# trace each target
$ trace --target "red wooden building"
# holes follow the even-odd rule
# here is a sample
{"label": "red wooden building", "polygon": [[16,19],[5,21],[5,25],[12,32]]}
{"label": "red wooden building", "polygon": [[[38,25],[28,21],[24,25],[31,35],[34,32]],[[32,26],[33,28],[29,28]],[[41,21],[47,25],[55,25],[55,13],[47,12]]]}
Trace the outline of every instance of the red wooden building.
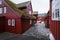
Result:
{"label": "red wooden building", "polygon": [[47,14],[46,14],[44,19],[45,23],[45,27],[49,28],[49,10]]}
{"label": "red wooden building", "polygon": [[[60,10],[59,12],[60,8],[60,0],[50,0],[50,15],[49,13],[50,17],[50,29],[52,33],[54,36],[55,40],[60,40],[60,17],[59,19],[60,15],[59,16],[60,12],[59,14]],[[57,6],[56,7],[56,5],[57,5]]]}
{"label": "red wooden building", "polygon": [[[16,5],[18,8],[19,9],[23,11],[25,11],[23,12],[27,14],[31,17],[33,12],[32,8],[31,1],[26,1],[28,2],[25,2],[17,4]],[[23,31],[26,31],[29,27],[30,29],[31,24],[32,26],[33,19],[29,18],[22,17],[22,23]]]}
{"label": "red wooden building", "polygon": [[38,17],[38,11],[35,11],[31,14],[37,18],[35,20],[34,23],[37,23]]}
{"label": "red wooden building", "polygon": [[[32,17],[30,17],[29,15],[24,13],[24,11],[22,11],[16,7],[16,5],[12,2],[10,0],[2,0],[0,1],[0,32],[13,32],[13,33],[22,33],[24,30],[23,30],[24,28],[22,27],[23,24],[25,24],[24,22],[28,20],[25,20],[25,19],[29,19],[32,18],[33,19]],[[29,22],[31,21],[29,20],[28,22],[25,23],[28,24],[27,26],[29,26],[30,25]],[[24,21],[21,20],[24,19]],[[25,29],[26,31],[27,29]],[[26,25],[25,25],[26,26]],[[27,28],[27,27],[26,28]]]}

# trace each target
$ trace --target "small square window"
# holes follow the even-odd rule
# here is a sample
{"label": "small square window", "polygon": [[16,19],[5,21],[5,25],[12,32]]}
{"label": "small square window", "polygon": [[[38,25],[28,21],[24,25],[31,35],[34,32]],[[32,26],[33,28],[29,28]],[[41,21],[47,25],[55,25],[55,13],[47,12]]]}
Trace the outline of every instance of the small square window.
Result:
{"label": "small square window", "polygon": [[2,14],[2,8],[0,8],[0,14]]}
{"label": "small square window", "polygon": [[4,13],[6,13],[7,8],[5,6],[4,9]]}
{"label": "small square window", "polygon": [[31,11],[29,11],[29,14],[31,14]]}
{"label": "small square window", "polygon": [[12,19],[12,26],[15,26],[15,19]]}
{"label": "small square window", "polygon": [[8,24],[10,27],[11,23],[11,19],[8,19]]}

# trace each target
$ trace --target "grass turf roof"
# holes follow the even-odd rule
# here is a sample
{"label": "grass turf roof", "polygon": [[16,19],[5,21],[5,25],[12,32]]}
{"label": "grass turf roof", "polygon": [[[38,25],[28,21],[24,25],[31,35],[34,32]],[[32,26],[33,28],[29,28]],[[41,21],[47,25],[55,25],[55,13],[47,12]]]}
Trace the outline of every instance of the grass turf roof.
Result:
{"label": "grass turf roof", "polygon": [[[25,13],[21,10],[17,8],[15,4],[9,0],[5,0],[5,2],[7,2],[9,6],[22,15],[29,18],[31,17],[29,15]],[[33,16],[30,18],[34,19],[35,19],[37,18]]]}
{"label": "grass turf roof", "polygon": [[29,15],[25,13],[21,10],[17,8],[15,4],[9,0],[5,0],[8,4],[9,6],[22,15],[26,16],[24,17],[28,16],[29,18]]}
{"label": "grass turf roof", "polygon": [[32,16],[32,19],[36,19],[36,17],[34,16]]}

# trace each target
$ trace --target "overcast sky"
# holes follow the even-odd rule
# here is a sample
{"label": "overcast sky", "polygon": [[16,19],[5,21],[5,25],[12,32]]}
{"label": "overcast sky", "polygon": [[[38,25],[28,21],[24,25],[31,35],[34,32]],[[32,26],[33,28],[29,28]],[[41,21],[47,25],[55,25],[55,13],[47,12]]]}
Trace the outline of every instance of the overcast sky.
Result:
{"label": "overcast sky", "polygon": [[[32,4],[33,11],[38,11],[38,13],[47,13],[49,9],[49,0],[31,0]],[[28,1],[31,1],[29,0],[10,0],[17,4],[20,3]]]}

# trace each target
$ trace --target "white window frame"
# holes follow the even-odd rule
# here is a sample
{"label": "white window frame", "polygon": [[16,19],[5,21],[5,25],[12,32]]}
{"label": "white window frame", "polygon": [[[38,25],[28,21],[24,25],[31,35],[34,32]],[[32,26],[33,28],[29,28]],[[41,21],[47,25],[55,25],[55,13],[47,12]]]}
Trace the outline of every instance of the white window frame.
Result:
{"label": "white window frame", "polygon": [[11,23],[11,19],[8,19],[8,24],[10,27]]}
{"label": "white window frame", "polygon": [[30,24],[32,24],[32,20],[30,20]]}
{"label": "white window frame", "polygon": [[5,6],[4,8],[4,13],[6,13],[7,12],[7,8]]}
{"label": "white window frame", "polygon": [[0,14],[4,13],[3,12],[3,8],[0,8]]}
{"label": "white window frame", "polygon": [[0,0],[0,6],[2,4],[2,0]]}
{"label": "white window frame", "polygon": [[58,20],[59,16],[58,13],[59,15],[58,11],[60,10],[56,9],[55,10],[52,14],[52,20]]}
{"label": "white window frame", "polygon": [[15,19],[12,19],[12,26],[15,26]]}
{"label": "white window frame", "polygon": [[[54,21],[60,21],[60,2],[58,0],[57,1],[54,0],[52,1],[52,20],[54,20]],[[58,9],[59,9],[59,10]],[[58,11],[59,11],[59,12]],[[54,15],[53,15],[54,14]]]}

